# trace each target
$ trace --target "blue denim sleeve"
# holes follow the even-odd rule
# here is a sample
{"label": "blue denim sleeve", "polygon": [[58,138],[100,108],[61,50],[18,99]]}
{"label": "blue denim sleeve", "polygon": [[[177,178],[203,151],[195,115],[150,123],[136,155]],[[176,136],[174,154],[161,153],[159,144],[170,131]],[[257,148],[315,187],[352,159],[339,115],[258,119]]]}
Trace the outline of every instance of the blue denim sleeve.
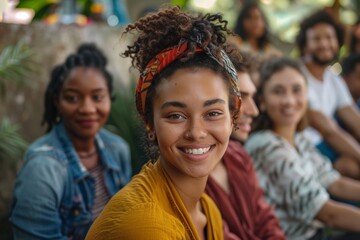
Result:
{"label": "blue denim sleeve", "polygon": [[61,221],[59,209],[66,178],[66,168],[59,162],[55,159],[47,156],[37,155],[37,156],[25,162],[17,177],[14,193],[14,198],[11,211],[10,220],[13,227],[14,240],[21,239],[68,239],[61,233]]}
{"label": "blue denim sleeve", "polygon": [[120,152],[123,154],[122,158],[121,167],[124,173],[125,178],[127,183],[130,181],[132,174],[131,160],[130,149],[127,143],[126,143],[124,144],[123,145],[123,150]]}

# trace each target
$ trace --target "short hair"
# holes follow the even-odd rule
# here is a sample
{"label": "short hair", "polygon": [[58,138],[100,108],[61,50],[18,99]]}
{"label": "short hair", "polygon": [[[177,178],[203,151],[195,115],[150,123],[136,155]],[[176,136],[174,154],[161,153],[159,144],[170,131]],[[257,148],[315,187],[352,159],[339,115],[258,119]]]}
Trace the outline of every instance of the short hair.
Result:
{"label": "short hair", "polygon": [[360,64],[360,53],[353,53],[355,54],[351,54],[345,58],[342,62],[342,73],[340,73],[344,76],[351,74],[355,69],[357,64]]}
{"label": "short hair", "polygon": [[337,39],[339,46],[342,46],[344,42],[344,30],[341,24],[340,24],[325,10],[321,10],[314,13],[308,17],[304,19],[302,23],[300,25],[300,29],[298,35],[296,39],[296,43],[302,57],[303,55],[304,57],[304,49],[307,43],[307,40],[306,35],[308,30],[316,25],[320,23],[325,23],[331,25],[335,30]]}

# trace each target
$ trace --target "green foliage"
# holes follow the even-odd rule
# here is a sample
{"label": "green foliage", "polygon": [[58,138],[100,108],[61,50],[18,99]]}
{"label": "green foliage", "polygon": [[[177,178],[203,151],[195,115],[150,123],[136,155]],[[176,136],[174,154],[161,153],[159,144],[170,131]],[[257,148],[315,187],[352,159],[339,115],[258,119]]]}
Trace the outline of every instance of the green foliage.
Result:
{"label": "green foliage", "polygon": [[35,0],[37,1],[31,0],[20,0],[16,7],[19,8],[29,8],[35,10],[33,11],[38,11],[43,8],[44,8],[44,6],[55,3],[58,1],[50,0]]}
{"label": "green foliage", "polygon": [[31,0],[21,0],[16,7],[19,8],[26,8],[31,9],[35,11],[35,15],[33,19],[33,21],[35,21],[40,20],[45,18],[50,14],[51,14],[53,9],[59,4],[59,1],[55,0],[35,0],[37,1]]}
{"label": "green foliage", "polygon": [[179,6],[181,8],[187,7],[186,6],[189,0],[171,0],[171,4],[174,6]]}
{"label": "green foliage", "polygon": [[112,105],[111,112],[109,118],[108,123],[106,127],[110,130],[114,132],[119,135],[127,141],[130,147],[132,160],[133,174],[137,173],[146,160],[144,152],[142,150],[141,142],[140,140],[144,134],[144,128],[138,116],[135,105],[134,93],[135,93],[135,84],[131,84],[128,86],[123,86],[121,91],[117,92],[115,100]]}
{"label": "green foliage", "polygon": [[91,7],[94,2],[93,0],[78,0],[78,3],[81,9],[81,14],[85,15],[86,16],[91,16],[92,12],[91,14]]}
{"label": "green foliage", "polygon": [[[61,0],[35,0],[37,1],[31,0],[21,0],[16,7],[19,8],[26,8],[31,9],[35,11],[35,15],[32,21],[38,21],[43,19],[47,17],[51,14],[55,13],[60,6],[61,4]],[[91,14],[91,5],[95,2],[92,0],[75,0],[76,2],[76,8],[79,9],[79,13],[80,13],[86,16],[90,16]]]}
{"label": "green foliage", "polygon": [[[5,98],[6,92],[6,81],[12,84],[19,85],[24,84],[24,76],[30,71],[31,65],[30,58],[32,54],[31,50],[27,48],[23,42],[19,42],[14,45],[7,46],[0,52],[0,98]],[[7,161],[15,164],[20,158],[27,146],[27,143],[18,132],[19,128],[16,124],[11,123],[5,116],[0,122],[0,161]]]}
{"label": "green foliage", "polygon": [[22,154],[26,148],[28,144],[27,143],[18,132],[19,128],[16,124],[11,123],[7,118],[4,118],[0,123],[0,160],[3,161],[9,161],[13,163],[18,162],[12,160],[20,160],[22,156]]}
{"label": "green foliage", "polygon": [[19,85],[26,83],[23,79],[23,75],[24,76],[31,71],[31,65],[30,56],[32,55],[32,51],[26,47],[23,42],[18,42],[17,44],[8,46],[3,49],[0,54],[0,97],[5,97],[6,91],[6,80],[12,82],[12,84]]}

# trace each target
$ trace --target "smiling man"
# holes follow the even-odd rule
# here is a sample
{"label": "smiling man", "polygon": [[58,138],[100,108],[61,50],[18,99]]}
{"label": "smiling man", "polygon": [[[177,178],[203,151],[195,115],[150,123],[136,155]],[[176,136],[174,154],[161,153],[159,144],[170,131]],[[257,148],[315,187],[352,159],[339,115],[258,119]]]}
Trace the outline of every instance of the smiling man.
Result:
{"label": "smiling man", "polygon": [[242,98],[242,107],[236,122],[237,129],[232,132],[231,140],[222,160],[215,168],[209,177],[206,189],[206,193],[214,200],[221,212],[225,225],[224,234],[224,238],[230,240],[246,239],[251,240],[280,240],[285,239],[278,221],[273,212],[273,208],[265,202],[262,191],[258,184],[252,161],[240,142],[245,142],[251,130],[252,119],[258,115],[258,110],[253,99],[256,89],[248,74],[249,65],[240,59],[235,59],[231,59],[237,72],[239,86]]}
{"label": "smiling man", "polygon": [[[354,105],[351,96],[343,79],[332,71],[329,67],[337,57],[339,50],[343,43],[343,29],[333,18],[327,11],[318,11],[307,18],[301,23],[299,33],[297,39],[297,44],[302,57],[303,69],[306,75],[308,84],[309,108],[309,121],[311,128],[306,129],[306,134],[317,148],[333,162],[335,168],[343,175],[355,178],[360,178],[360,146],[358,142],[360,139],[360,114],[358,110]],[[350,130],[348,133],[340,127],[334,119],[335,113],[344,124]]]}

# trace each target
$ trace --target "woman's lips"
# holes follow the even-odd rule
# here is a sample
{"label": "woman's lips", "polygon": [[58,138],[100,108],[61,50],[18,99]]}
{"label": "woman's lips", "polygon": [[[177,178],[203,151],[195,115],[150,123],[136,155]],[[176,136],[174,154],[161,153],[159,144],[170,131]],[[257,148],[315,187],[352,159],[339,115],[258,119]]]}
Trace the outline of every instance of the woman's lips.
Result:
{"label": "woman's lips", "polygon": [[207,145],[209,146],[195,147],[185,147],[181,148],[181,150],[186,157],[192,160],[198,161],[206,159],[212,150],[215,146],[216,145]]}
{"label": "woman's lips", "polygon": [[78,120],[77,122],[82,126],[86,128],[89,128],[95,125],[97,121],[95,120]]}

